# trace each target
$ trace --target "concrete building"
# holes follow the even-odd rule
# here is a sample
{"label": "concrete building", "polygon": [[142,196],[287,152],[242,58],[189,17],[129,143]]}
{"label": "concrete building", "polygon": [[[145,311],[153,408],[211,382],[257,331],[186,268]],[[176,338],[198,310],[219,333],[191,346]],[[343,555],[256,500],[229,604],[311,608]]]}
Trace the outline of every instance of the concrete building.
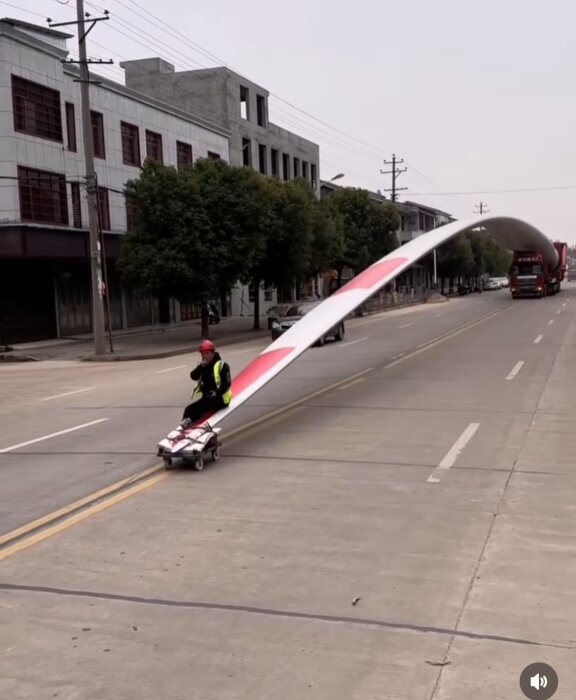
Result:
{"label": "concrete building", "polygon": [[237,166],[247,165],[264,174],[288,180],[298,177],[306,179],[317,190],[319,182],[319,145],[270,122],[268,105],[269,91],[224,67],[180,72],[176,72],[173,65],[158,57],[147,59],[128,61],[119,64],[125,69],[125,82],[128,87],[185,110],[198,112],[230,132],[230,164]]}
{"label": "concrete building", "polygon": [[[188,111],[193,111],[214,122],[230,134],[229,161],[233,166],[248,166],[265,175],[285,181],[301,177],[308,181],[319,196],[319,146],[308,140],[271,122],[269,118],[269,91],[225,67],[177,72],[173,65],[158,57],[129,61],[119,64],[124,68],[126,85],[132,89]],[[249,315],[254,312],[255,290],[245,285],[237,284],[232,290],[229,311],[233,315]],[[277,291],[272,289],[260,289],[260,308],[265,309],[277,302]]]}
{"label": "concrete building", "polygon": [[[0,344],[83,333],[91,330],[88,233],[84,181],[85,169],[82,138],[80,92],[77,68],[61,61],[67,57],[68,34],[12,19],[1,19],[0,24],[0,91],[3,108],[0,112],[0,334]],[[91,87],[92,126],[99,188],[100,215],[114,328],[126,328],[157,322],[176,321],[196,314],[195,308],[181,308],[170,299],[154,300],[141,295],[128,295],[121,289],[115,267],[123,234],[130,229],[131,217],[122,193],[126,181],[137,178],[144,158],[153,158],[177,167],[204,156],[229,160],[229,133],[224,127],[103,78],[91,76],[100,83]]]}

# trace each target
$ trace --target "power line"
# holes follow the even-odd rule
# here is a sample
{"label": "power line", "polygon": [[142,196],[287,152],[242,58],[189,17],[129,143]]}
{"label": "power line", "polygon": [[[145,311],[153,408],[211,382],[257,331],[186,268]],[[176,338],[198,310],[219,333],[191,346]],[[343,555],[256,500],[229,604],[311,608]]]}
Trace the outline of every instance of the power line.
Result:
{"label": "power line", "polygon": [[485,213],[488,213],[489,211],[487,208],[487,204],[486,204],[481,201],[476,207],[477,207],[478,211],[474,210],[476,211],[473,212],[481,215]]}
{"label": "power line", "polygon": [[555,191],[572,190],[576,189],[576,185],[568,185],[566,186],[559,186],[543,187],[529,188],[507,189],[492,190],[470,191],[448,192],[428,192],[412,193],[413,196],[448,196],[471,195],[500,194],[506,194],[530,192],[538,192]]}

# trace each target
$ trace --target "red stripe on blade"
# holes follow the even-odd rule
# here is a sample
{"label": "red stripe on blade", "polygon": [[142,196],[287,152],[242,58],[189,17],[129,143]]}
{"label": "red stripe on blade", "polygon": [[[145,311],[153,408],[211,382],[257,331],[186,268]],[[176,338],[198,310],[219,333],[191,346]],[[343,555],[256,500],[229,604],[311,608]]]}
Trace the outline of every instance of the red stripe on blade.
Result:
{"label": "red stripe on blade", "polygon": [[238,395],[246,389],[293,351],[294,347],[286,347],[273,350],[258,356],[255,360],[242,370],[233,381],[232,386],[233,394]]}
{"label": "red stripe on blade", "polygon": [[384,261],[373,266],[367,269],[363,272],[355,277],[349,282],[334,294],[339,294],[353,290],[360,289],[369,289],[385,277],[393,272],[408,260],[407,258],[395,258],[395,259]]}

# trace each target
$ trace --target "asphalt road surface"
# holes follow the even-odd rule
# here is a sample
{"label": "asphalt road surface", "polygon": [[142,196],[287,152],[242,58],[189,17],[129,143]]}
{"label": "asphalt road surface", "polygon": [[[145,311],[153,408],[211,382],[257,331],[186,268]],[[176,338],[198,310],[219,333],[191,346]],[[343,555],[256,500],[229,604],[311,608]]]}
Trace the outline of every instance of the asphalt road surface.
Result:
{"label": "asphalt road surface", "polygon": [[[119,494],[71,524],[64,521],[47,537],[40,533],[0,557],[0,698],[187,700],[225,699],[408,700],[522,698],[518,680],[524,667],[538,660],[553,665],[559,676],[558,699],[576,694],[575,426],[576,366],[575,285],[567,285],[561,295],[541,300],[511,300],[506,290],[352,321],[344,342],[312,349],[222,425],[229,431],[289,404],[289,411],[226,442],[221,461],[200,474],[186,470],[160,473],[129,497]],[[2,390],[0,460],[0,531],[4,533],[156,463],[154,444],[177,422],[192,387],[187,375],[195,356],[135,363],[26,365],[0,368]],[[262,348],[252,344],[224,353],[236,373]]]}

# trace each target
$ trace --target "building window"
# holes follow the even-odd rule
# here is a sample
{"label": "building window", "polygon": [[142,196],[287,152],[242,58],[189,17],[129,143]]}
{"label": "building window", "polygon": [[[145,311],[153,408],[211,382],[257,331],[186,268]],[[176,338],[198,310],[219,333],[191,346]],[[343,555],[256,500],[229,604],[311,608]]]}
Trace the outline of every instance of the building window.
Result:
{"label": "building window", "polygon": [[283,179],[287,182],[290,178],[290,159],[288,154],[283,154],[282,156],[283,170]]}
{"label": "building window", "polygon": [[139,135],[139,131],[137,126],[123,122],[121,122],[121,130],[122,146],[123,160],[124,164],[139,167],[141,163],[140,154]]}
{"label": "building window", "polygon": [[145,133],[146,139],[146,148],[147,158],[162,164],[163,162],[162,135],[148,130]]}
{"label": "building window", "polygon": [[68,208],[65,176],[55,173],[18,166],[18,179],[21,215],[22,221],[68,225]]}
{"label": "building window", "polygon": [[190,144],[178,141],[176,142],[177,154],[177,166],[179,170],[192,165],[193,163],[193,156],[192,147]]}
{"label": "building window", "polygon": [[105,159],[105,142],[104,131],[103,114],[91,110],[91,119],[93,143],[94,157]]}
{"label": "building window", "polygon": [[265,288],[264,293],[264,301],[267,302],[271,302],[273,299],[273,288]]}
{"label": "building window", "polygon": [[71,190],[72,218],[73,226],[76,228],[82,228],[81,202],[80,187],[79,183],[75,182],[70,184]]}
{"label": "building window", "polygon": [[208,151],[207,154],[207,158],[213,160],[220,160],[221,158],[220,154],[217,153],[212,151]]}
{"label": "building window", "polygon": [[259,167],[260,173],[267,175],[267,149],[265,145],[259,144],[258,148],[259,152]]}
{"label": "building window", "polygon": [[110,231],[111,229],[110,219],[109,196],[108,189],[100,187],[98,189],[98,211],[100,227],[102,231]]}
{"label": "building window", "polygon": [[13,75],[12,80],[12,87],[14,122],[15,131],[59,142],[63,141],[60,96],[58,91]]}
{"label": "building window", "polygon": [[266,101],[265,97],[261,95],[257,95],[256,99],[257,101],[257,121],[258,125],[262,127],[266,127]]}
{"label": "building window", "polygon": [[313,163],[312,165],[311,163],[311,183],[314,189],[318,188],[317,187],[318,182],[317,177],[317,165]]}
{"label": "building window", "polygon": [[67,139],[67,147],[69,151],[76,152],[77,150],[76,128],[75,121],[75,111],[74,104],[67,102],[65,104]]}
{"label": "building window", "polygon": [[300,175],[300,161],[297,157],[293,157],[293,174],[294,178],[298,178]]}
{"label": "building window", "polygon": [[302,177],[307,180],[308,180],[309,170],[309,165],[307,161],[302,161]]}
{"label": "building window", "polygon": [[246,166],[251,167],[252,163],[251,150],[251,140],[243,137],[242,142],[242,151],[243,165]]}
{"label": "building window", "polygon": [[271,149],[271,173],[273,177],[278,177],[279,173],[279,153],[277,149]]}
{"label": "building window", "polygon": [[243,86],[240,86],[240,115],[242,119],[249,120],[249,89]]}

